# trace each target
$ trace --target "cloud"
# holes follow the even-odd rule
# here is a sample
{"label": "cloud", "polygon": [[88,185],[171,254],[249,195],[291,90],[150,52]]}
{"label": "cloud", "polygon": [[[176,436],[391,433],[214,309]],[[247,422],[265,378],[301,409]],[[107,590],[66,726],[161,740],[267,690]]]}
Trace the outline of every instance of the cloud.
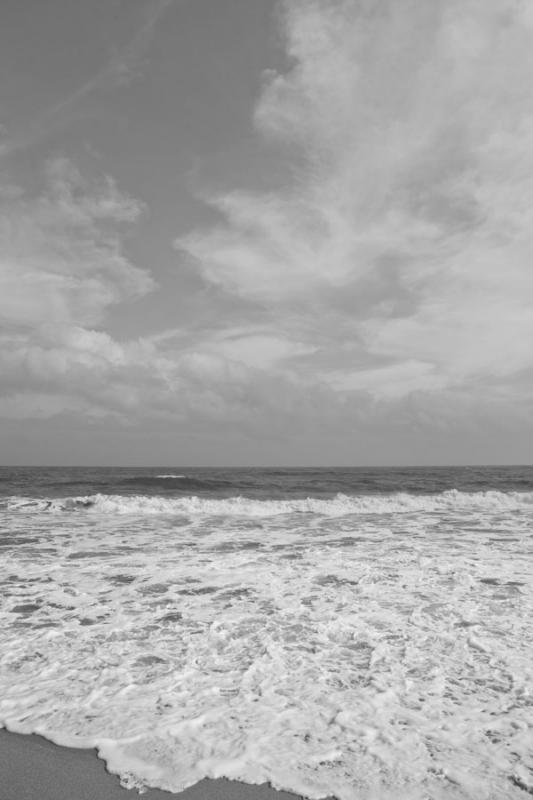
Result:
{"label": "cloud", "polygon": [[135,36],[123,47],[118,49],[113,57],[102,71],[95,79],[96,85],[108,88],[114,85],[126,85],[132,80],[139,75],[145,54],[152,41],[157,24],[170,8],[175,4],[175,0],[153,0],[144,6],[144,19]]}
{"label": "cloud", "polygon": [[[122,345],[94,326],[101,325],[109,308],[116,304],[134,300],[153,290],[156,285],[147,271],[133,265],[124,254],[121,227],[136,221],[144,209],[139,202],[120,192],[112,179],[107,177],[91,185],[65,158],[48,161],[45,173],[43,191],[36,197],[28,197],[22,189],[3,198],[4,207],[0,225],[0,323],[2,327],[0,356],[1,394],[8,397],[18,392],[35,392],[37,407],[52,410],[60,405],[58,397],[85,396],[86,400],[99,389],[107,391],[105,383],[111,372],[129,371],[143,352],[143,344]],[[47,392],[56,400],[43,406],[42,393]],[[28,399],[19,409],[32,407]]]}
{"label": "cloud", "polygon": [[46,190],[36,199],[27,199],[24,193],[5,201],[0,226],[0,321],[4,324],[30,329],[43,324],[98,324],[107,307],[122,300],[141,296],[153,288],[153,280],[147,272],[131,264],[124,254],[117,226],[135,221],[142,211],[142,205],[120,192],[110,177],[92,190],[71,163],[63,159],[49,161],[46,170]]}
{"label": "cloud", "polygon": [[186,422],[188,426],[222,425],[272,433],[289,419],[303,419],[312,406],[298,380],[270,368],[301,350],[301,344],[288,342],[257,326],[206,331],[185,343],[176,335],[119,340],[105,331],[109,312],[118,305],[136,301],[157,288],[149,272],[135,265],[126,257],[123,244],[124,228],[136,223],[143,212],[142,204],[120,191],[110,177],[89,181],[67,159],[53,159],[46,165],[41,193],[32,197],[21,189],[3,194],[4,210],[0,230],[0,416],[13,420],[71,414],[86,420],[110,417],[124,425],[156,420]]}
{"label": "cloud", "polygon": [[[516,391],[531,397],[533,387],[517,377],[533,365],[533,327],[531,254],[533,250],[533,98],[526,79],[533,69],[533,30],[530,3],[513,0],[450,0],[365,3],[360,0],[293,0],[282,5],[283,28],[290,65],[286,73],[269,72],[254,116],[259,132],[292,155],[296,177],[275,193],[230,192],[209,198],[220,217],[220,224],[182,236],[176,246],[193,256],[206,279],[271,311],[274,329],[286,327],[315,352],[316,376],[337,390],[368,391],[377,398],[406,398],[414,392],[468,391],[475,396],[517,379]],[[314,361],[305,356],[307,370]]]}
{"label": "cloud", "polygon": [[150,273],[129,261],[123,245],[124,230],[138,222],[143,204],[121,192],[110,177],[91,184],[63,158],[48,163],[43,191],[32,198],[10,183],[0,197],[6,209],[1,228],[0,317],[5,327],[0,342],[0,413],[13,419],[68,414],[146,424],[158,419],[199,434],[313,440],[316,461],[329,441],[345,446],[343,461],[388,460],[415,442],[427,461],[423,443],[440,442],[444,452],[458,453],[469,436],[480,442],[498,426],[504,440],[508,430],[532,427],[533,373],[533,271],[533,98],[527,78],[533,71],[533,16],[526,0],[379,0],[287,0],[280,9],[289,67],[283,72],[268,71],[254,116],[258,134],[292,164],[284,184],[269,192],[231,188],[208,197],[219,223],[190,231],[176,242],[177,249],[191,259],[213,296],[238,299],[239,319],[230,317],[231,302],[221,303],[209,324],[180,325],[145,338],[118,340],[106,331],[107,316],[119,304],[133,302],[156,288]]}

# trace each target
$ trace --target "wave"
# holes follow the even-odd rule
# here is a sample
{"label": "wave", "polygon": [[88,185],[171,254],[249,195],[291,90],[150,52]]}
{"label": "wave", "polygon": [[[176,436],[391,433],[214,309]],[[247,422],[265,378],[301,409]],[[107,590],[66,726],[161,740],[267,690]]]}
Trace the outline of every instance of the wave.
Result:
{"label": "wave", "polygon": [[135,495],[131,496],[98,494],[76,497],[50,499],[19,497],[5,498],[8,510],[24,512],[86,512],[108,514],[160,514],[213,515],[255,517],[265,517],[290,514],[312,514],[332,517],[356,514],[399,514],[465,511],[517,511],[523,509],[533,510],[533,492],[508,492],[492,491],[468,493],[457,490],[449,490],[438,494],[418,495],[401,492],[387,495],[352,495],[338,494],[332,498],[278,499],[259,500],[237,496],[218,499],[200,497],[193,495],[176,498],[148,495]]}
{"label": "wave", "polygon": [[195,492],[238,491],[233,481],[221,478],[194,476],[190,476],[183,474],[168,474],[164,474],[127,477],[116,484],[119,488],[136,489],[142,494],[146,491],[168,491]]}

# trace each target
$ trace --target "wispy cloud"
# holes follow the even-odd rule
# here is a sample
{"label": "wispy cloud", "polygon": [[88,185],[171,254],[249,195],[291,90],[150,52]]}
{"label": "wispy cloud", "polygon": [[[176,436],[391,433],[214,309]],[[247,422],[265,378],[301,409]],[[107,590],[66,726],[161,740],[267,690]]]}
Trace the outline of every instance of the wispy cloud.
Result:
{"label": "wispy cloud", "polygon": [[100,322],[106,307],[130,296],[135,297],[149,291],[154,284],[147,272],[131,264],[123,254],[120,237],[111,227],[136,220],[142,211],[142,204],[118,191],[113,179],[107,178],[92,188],[70,162],[64,159],[54,159],[46,165],[46,190],[36,198],[27,199],[23,192],[18,198],[5,200],[0,228],[2,246],[0,279],[2,286],[0,293],[0,319],[7,324],[34,327],[40,323],[67,324],[94,324]]}
{"label": "wispy cloud", "polygon": [[123,253],[120,228],[135,221],[144,210],[139,202],[120,192],[111,178],[89,183],[68,160],[56,159],[47,163],[43,191],[36,197],[27,197],[23,191],[4,200],[0,225],[0,298],[2,402],[10,407],[12,395],[25,391],[28,399],[18,409],[31,407],[31,397],[37,398],[37,406],[41,409],[43,392],[57,397],[63,394],[67,406],[69,397],[83,396],[89,384],[106,391],[105,380],[110,371],[130,367],[143,350],[142,344],[122,346],[99,328],[109,306],[142,296],[154,288],[154,282],[148,272],[133,265]]}
{"label": "wispy cloud", "polygon": [[124,228],[136,223],[145,208],[141,203],[120,191],[110,176],[88,181],[68,159],[58,158],[47,162],[40,194],[28,197],[22,189],[0,195],[3,205],[0,226],[0,417],[45,419],[65,412],[91,419],[111,416],[125,425],[145,419],[187,421],[187,425],[227,425],[264,432],[283,428],[282,420],[300,421],[310,414],[314,403],[305,397],[305,388],[289,375],[269,370],[277,362],[298,351],[299,346],[256,328],[252,342],[249,328],[206,332],[201,336],[189,337],[187,344],[174,336],[117,340],[106,331],[107,316],[118,304],[131,303],[157,288],[149,272],[133,264],[124,253]]}
{"label": "wispy cloud", "polygon": [[142,72],[143,62],[146,52],[152,41],[157,23],[177,0],[155,0],[146,4],[144,19],[133,38],[124,46],[116,47],[115,51],[101,69],[71,94],[46,112],[49,115],[54,115],[77,103],[88,94],[101,89],[107,90],[126,85],[137,77]]}
{"label": "wispy cloud", "polygon": [[279,192],[255,194],[231,191],[210,199],[222,218],[219,225],[183,236],[176,245],[195,257],[205,278],[270,309],[276,327],[280,313],[310,346],[316,345],[315,372],[333,387],[368,391],[378,397],[405,397],[417,391],[441,392],[453,388],[486,393],[485,380],[510,381],[533,365],[530,343],[533,336],[533,275],[531,271],[533,187],[533,98],[526,79],[533,69],[533,18],[527,2],[470,0],[367,4],[354,1],[299,0],[283,4],[283,25],[291,68],[284,74],[268,73],[255,116],[258,131],[293,151],[300,165],[296,179]]}
{"label": "wispy cloud", "polygon": [[98,92],[114,90],[126,86],[142,74],[146,53],[152,41],[158,22],[168,10],[178,0],[154,0],[147,3],[143,16],[143,20],[134,36],[124,45],[115,48],[102,67],[68,95],[47,108],[35,117],[23,131],[16,131],[16,135],[9,136],[5,130],[4,140],[0,142],[0,156],[7,155],[26,149],[59,128],[69,123],[80,107],[85,99]]}

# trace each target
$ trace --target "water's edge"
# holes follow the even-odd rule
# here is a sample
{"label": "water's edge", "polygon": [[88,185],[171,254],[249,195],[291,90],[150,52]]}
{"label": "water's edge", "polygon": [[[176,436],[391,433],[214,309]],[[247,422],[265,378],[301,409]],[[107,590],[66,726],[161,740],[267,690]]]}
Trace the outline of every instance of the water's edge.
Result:
{"label": "water's edge", "polygon": [[[76,786],[78,793],[86,800],[132,800],[139,795],[120,786],[119,777],[107,769],[96,748],[77,748],[60,745],[39,734],[22,734],[0,727],[0,800],[7,800],[6,790],[10,797],[23,797],[29,800],[73,800],[72,785]],[[143,800],[226,800],[304,800],[299,795],[276,790],[267,784],[253,785],[221,778],[215,779],[206,778],[179,793],[171,792],[156,788],[147,788],[141,796]]]}

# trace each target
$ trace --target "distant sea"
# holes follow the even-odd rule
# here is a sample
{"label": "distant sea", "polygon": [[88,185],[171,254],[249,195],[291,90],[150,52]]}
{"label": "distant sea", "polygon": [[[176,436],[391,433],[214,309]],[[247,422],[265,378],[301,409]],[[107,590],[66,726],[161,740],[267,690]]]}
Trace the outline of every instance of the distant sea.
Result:
{"label": "distant sea", "polygon": [[95,747],[127,787],[148,785],[177,791],[207,776],[264,782],[313,798],[332,796],[345,800],[503,800],[533,793],[533,467],[333,469],[200,469],[166,468],[0,468],[0,724],[22,733],[37,732],[60,744]]}

